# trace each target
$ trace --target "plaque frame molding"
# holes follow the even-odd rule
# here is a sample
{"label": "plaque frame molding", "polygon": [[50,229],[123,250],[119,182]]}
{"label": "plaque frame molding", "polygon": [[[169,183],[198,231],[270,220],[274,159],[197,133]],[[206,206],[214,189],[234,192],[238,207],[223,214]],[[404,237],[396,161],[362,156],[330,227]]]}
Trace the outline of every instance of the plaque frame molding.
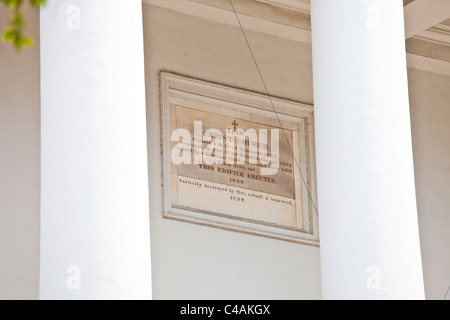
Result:
{"label": "plaque frame molding", "polygon": [[[226,214],[201,210],[174,205],[172,201],[171,160],[171,106],[173,99],[184,99],[202,103],[212,103],[216,106],[268,117],[277,117],[267,95],[238,88],[197,79],[166,71],[160,71],[160,106],[162,174],[162,216],[165,218],[249,234],[315,246],[319,246],[318,218],[306,189],[302,185],[300,199],[303,208],[302,213],[304,224],[304,230],[281,226],[266,222],[260,222]],[[314,135],[314,109],[312,105],[271,96],[272,101],[277,108],[278,117],[282,120],[295,123],[304,121],[305,131],[304,149],[306,153],[302,158],[298,160],[302,168],[302,174],[308,184],[309,191],[314,202],[317,204]],[[280,138],[284,135],[280,134]]]}

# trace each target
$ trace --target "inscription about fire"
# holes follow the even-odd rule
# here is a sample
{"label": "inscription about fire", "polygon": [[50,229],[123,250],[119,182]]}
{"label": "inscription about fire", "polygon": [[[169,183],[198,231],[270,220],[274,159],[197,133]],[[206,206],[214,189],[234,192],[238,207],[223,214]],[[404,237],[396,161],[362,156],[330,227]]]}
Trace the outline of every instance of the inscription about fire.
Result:
{"label": "inscription about fire", "polygon": [[[243,112],[228,113],[216,108],[215,113],[206,108],[202,110],[179,105],[171,104],[171,133],[182,127],[184,133],[182,138],[174,134],[171,142],[172,158],[175,153],[183,160],[172,161],[171,168],[172,190],[172,203],[178,207],[200,211],[206,214],[214,214],[288,228],[303,229],[301,199],[300,192],[301,186],[293,155],[298,154],[299,124],[284,121],[282,131],[276,119],[260,115],[256,116]],[[254,132],[253,139],[246,135],[243,139],[226,133],[243,133]]]}

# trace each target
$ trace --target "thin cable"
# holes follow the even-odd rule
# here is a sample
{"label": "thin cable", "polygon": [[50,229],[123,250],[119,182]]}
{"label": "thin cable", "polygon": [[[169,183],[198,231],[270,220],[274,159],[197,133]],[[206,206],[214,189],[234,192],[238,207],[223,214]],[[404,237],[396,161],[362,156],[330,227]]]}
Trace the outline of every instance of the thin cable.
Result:
{"label": "thin cable", "polygon": [[444,300],[446,300],[447,295],[450,289],[450,285],[447,289],[446,293],[443,299]]}
{"label": "thin cable", "polygon": [[258,73],[264,87],[267,96],[269,100],[277,119],[279,123],[280,128],[283,132],[285,138],[293,157],[295,163],[299,171],[301,178],[306,189],[310,200],[318,217],[319,214],[316,206],[310,191],[307,183],[303,175],[300,167],[294,153],[292,147],[289,142],[288,137],[280,119],[279,115],[275,107],[272,99],[270,95],[263,76],[252,50],[249,42],[239,17],[236,11],[232,0],[230,0],[230,4],[235,15],[244,38]]}

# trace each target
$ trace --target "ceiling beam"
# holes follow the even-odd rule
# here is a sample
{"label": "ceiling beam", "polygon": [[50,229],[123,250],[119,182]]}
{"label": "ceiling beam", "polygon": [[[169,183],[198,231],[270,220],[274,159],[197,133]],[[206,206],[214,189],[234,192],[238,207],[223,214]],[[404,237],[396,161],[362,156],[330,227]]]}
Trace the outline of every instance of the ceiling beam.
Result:
{"label": "ceiling beam", "polygon": [[449,18],[450,18],[450,0],[416,0],[404,6],[405,26],[405,35],[406,39],[410,38]]}
{"label": "ceiling beam", "polygon": [[450,62],[439,60],[410,53],[407,53],[407,67],[409,68],[416,69],[424,71],[443,75],[450,76]]}

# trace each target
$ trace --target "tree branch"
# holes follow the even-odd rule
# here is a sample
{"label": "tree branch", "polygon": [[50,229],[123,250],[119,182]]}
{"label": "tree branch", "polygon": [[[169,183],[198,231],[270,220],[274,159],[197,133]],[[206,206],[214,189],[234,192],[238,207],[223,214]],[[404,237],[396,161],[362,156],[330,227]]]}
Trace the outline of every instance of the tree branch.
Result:
{"label": "tree branch", "polygon": [[[26,0],[0,0],[0,5],[6,5],[12,12],[12,17],[8,25],[6,26],[2,35],[2,41],[11,43],[18,52],[24,47],[29,47],[33,45],[33,39],[25,34],[25,23],[22,10],[23,5],[28,1]],[[46,4],[46,0],[28,0],[32,7],[38,8]]]}

